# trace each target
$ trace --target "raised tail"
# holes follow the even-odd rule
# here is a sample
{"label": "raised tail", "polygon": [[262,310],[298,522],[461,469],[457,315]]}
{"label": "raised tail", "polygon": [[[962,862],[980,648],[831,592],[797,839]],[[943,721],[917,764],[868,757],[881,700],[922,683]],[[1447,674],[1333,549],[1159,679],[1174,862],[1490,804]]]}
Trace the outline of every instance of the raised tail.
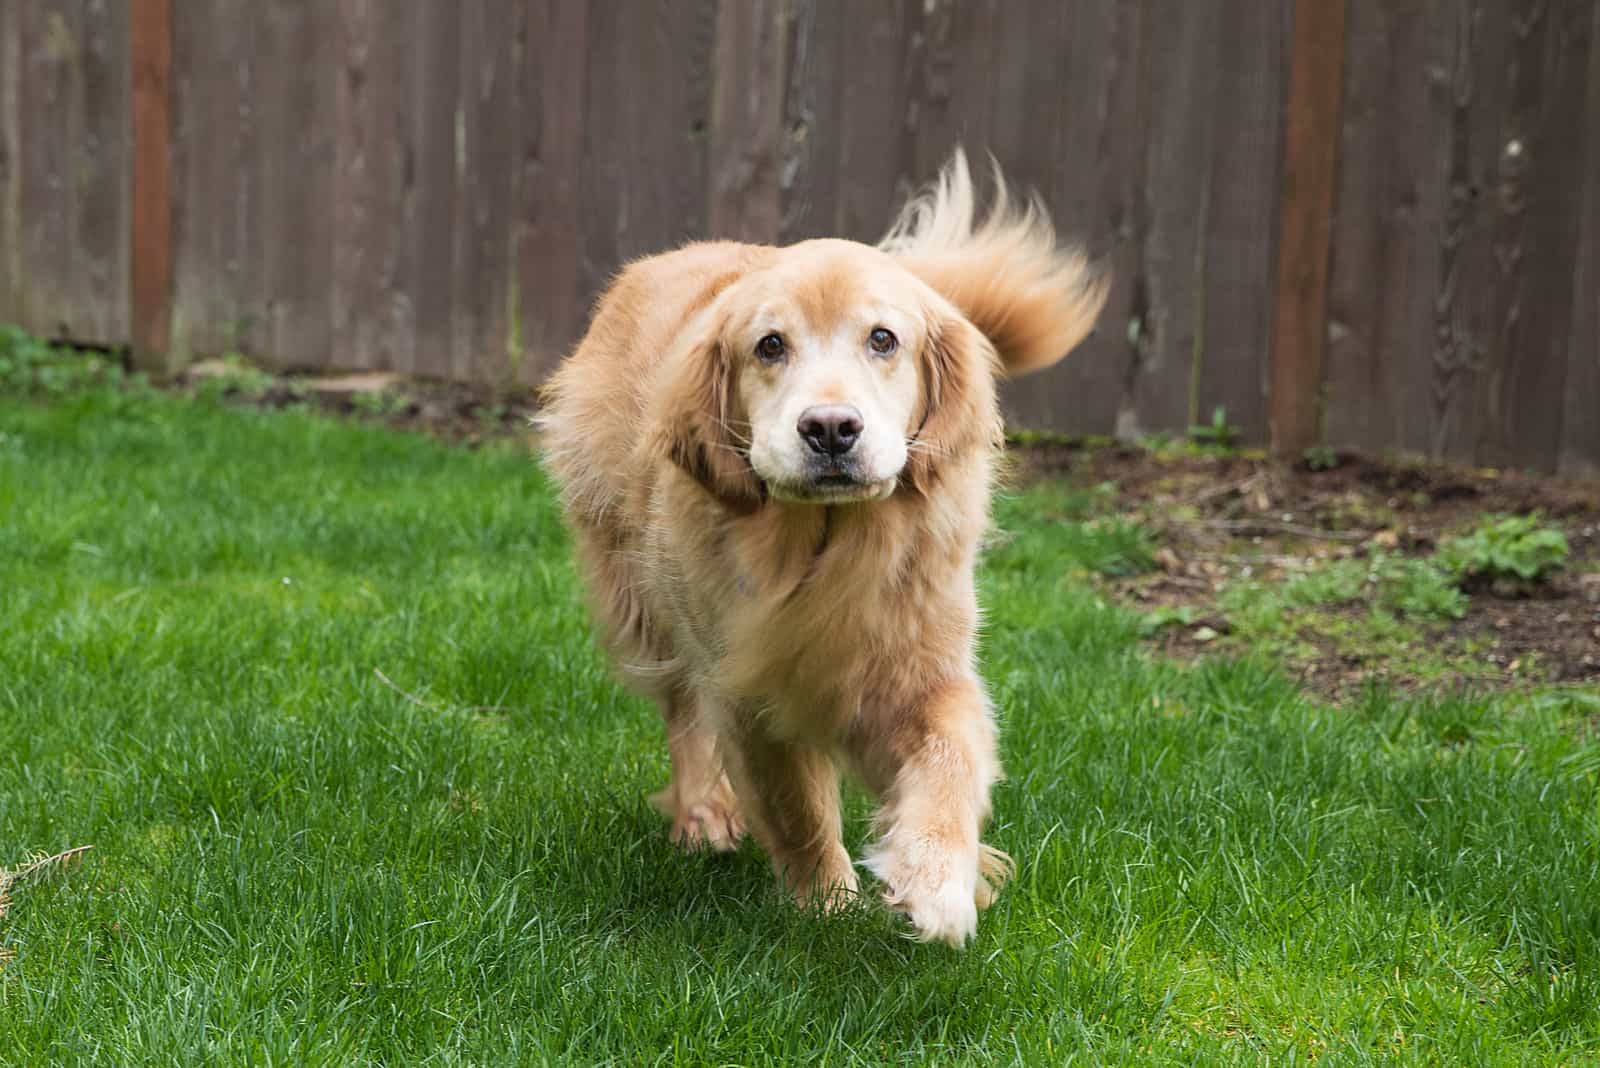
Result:
{"label": "raised tail", "polygon": [[935,181],[905,205],[894,225],[878,245],[952,303],[994,344],[1006,375],[1015,376],[1055,364],[1089,333],[1108,296],[1109,278],[1091,268],[1081,251],[1059,247],[1048,214],[1035,196],[1018,205],[995,164],[993,203],[980,219],[973,182],[964,152],[958,148]]}

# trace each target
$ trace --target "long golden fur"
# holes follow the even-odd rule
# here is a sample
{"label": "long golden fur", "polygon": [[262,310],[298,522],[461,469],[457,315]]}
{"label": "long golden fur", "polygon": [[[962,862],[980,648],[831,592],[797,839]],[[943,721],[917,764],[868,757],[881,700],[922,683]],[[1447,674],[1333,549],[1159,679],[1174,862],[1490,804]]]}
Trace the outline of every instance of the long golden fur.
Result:
{"label": "long golden fur", "polygon": [[1014,206],[998,178],[995,204],[980,218],[965,158],[958,152],[929,191],[911,201],[879,247],[826,239],[781,248],[721,242],[699,243],[629,264],[601,298],[587,336],[549,382],[541,424],[547,467],[559,485],[594,616],[623,677],[662,706],[674,776],[654,801],[672,821],[671,838],[689,848],[733,849],[748,827],[769,855],[782,885],[801,903],[832,907],[858,893],[858,877],[840,839],[838,769],[849,768],[882,801],[865,864],[920,937],[962,944],[1011,871],[1010,859],[979,842],[998,774],[993,714],[974,659],[979,612],[973,575],[1002,434],[995,378],[1050,366],[1085,336],[1104,301],[1104,287],[1077,254],[1061,250],[1039,205]]}

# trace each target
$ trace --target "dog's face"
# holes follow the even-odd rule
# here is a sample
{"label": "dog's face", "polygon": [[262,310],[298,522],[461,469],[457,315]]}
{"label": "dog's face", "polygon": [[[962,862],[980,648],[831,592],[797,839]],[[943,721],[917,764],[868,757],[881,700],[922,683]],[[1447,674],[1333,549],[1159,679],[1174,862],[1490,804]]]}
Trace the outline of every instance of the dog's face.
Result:
{"label": "dog's face", "polygon": [[[962,409],[993,395],[988,376],[992,349],[946,301],[883,252],[851,242],[823,240],[778,250],[768,263],[728,284],[705,314],[711,336],[687,356],[688,389],[700,400],[686,399],[673,457],[729,506],[746,511],[766,496],[786,501],[833,504],[886,498],[952,448],[948,436]],[[980,419],[968,429],[984,433]]]}
{"label": "dog's face", "polygon": [[749,463],[774,498],[832,503],[890,496],[906,464],[920,398],[918,355],[929,340],[927,294],[919,282],[885,257],[843,243],[817,242],[794,248],[772,269],[751,275],[726,296],[721,344],[736,364],[737,402],[748,423]]}

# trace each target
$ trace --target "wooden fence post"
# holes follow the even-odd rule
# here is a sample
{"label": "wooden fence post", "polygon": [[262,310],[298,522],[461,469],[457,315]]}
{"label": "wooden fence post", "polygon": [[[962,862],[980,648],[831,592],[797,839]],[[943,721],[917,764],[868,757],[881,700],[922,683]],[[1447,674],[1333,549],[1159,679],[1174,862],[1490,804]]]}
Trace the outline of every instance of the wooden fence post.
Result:
{"label": "wooden fence post", "polygon": [[1279,244],[1276,264],[1268,407],[1270,443],[1276,455],[1294,455],[1319,441],[1332,214],[1338,167],[1347,0],[1294,0],[1286,132],[1280,190]]}
{"label": "wooden fence post", "polygon": [[130,277],[132,350],[137,367],[159,373],[168,369],[173,287],[173,206],[170,169],[172,130],[172,0],[132,0],[130,19],[131,118],[132,140]]}

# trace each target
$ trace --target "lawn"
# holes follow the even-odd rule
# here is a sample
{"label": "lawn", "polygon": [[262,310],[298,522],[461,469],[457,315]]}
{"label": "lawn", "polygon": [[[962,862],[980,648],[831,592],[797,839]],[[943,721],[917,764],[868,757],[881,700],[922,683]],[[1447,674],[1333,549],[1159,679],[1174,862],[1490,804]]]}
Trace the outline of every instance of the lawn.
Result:
{"label": "lawn", "polygon": [[[981,578],[989,618],[982,656],[1002,716],[1005,765],[991,837],[1021,868],[965,953],[909,942],[898,920],[872,905],[833,919],[798,913],[780,901],[756,849],[717,859],[679,855],[644,797],[668,775],[659,718],[613,683],[590,638],[550,489],[523,445],[465,447],[295,408],[273,412],[112,384],[0,394],[0,869],[81,845],[93,850],[15,879],[0,920],[0,1063],[921,1063],[1576,1063],[1600,1054],[1600,695],[1591,689],[1419,698],[1376,687],[1337,707],[1305,694],[1273,663],[1217,658],[1179,667],[1142,647],[1138,615],[1098,595],[1092,576],[1143,564],[1139,529],[1103,519],[1059,485],[1012,491]],[[853,799],[846,842],[860,848],[867,805]]]}

